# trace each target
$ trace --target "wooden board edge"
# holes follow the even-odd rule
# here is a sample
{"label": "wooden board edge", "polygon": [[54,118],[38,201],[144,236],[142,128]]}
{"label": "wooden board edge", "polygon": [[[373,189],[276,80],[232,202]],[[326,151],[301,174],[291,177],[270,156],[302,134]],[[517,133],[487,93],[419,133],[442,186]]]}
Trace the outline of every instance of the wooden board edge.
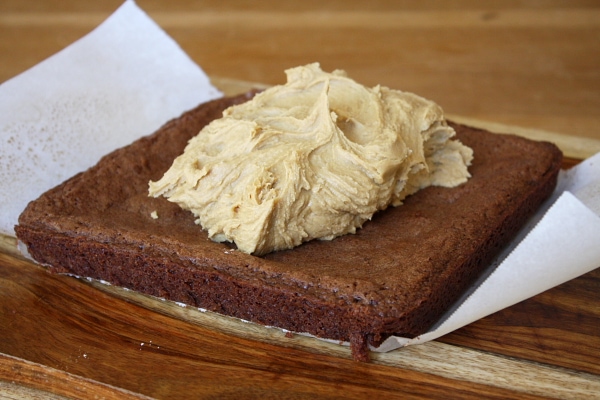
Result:
{"label": "wooden board edge", "polygon": [[9,355],[0,353],[0,398],[18,399],[65,398],[92,398],[133,400],[150,399],[146,396],[89,379]]}
{"label": "wooden board edge", "polygon": [[23,257],[18,249],[18,242],[16,237],[4,234],[0,234],[0,252],[10,255],[14,257]]}

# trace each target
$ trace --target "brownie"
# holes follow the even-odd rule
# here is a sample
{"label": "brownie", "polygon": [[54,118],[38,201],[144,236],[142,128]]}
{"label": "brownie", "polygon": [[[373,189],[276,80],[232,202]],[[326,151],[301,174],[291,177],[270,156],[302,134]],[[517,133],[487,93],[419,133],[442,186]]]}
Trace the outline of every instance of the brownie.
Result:
{"label": "brownie", "polygon": [[458,139],[474,150],[474,160],[470,168],[472,179],[456,188],[429,187],[407,198],[404,205],[379,212],[356,233],[328,241],[315,240],[290,250],[275,252],[259,257],[237,251],[234,245],[210,241],[191,213],[162,198],[148,197],[148,181],[159,179],[188,142],[205,124],[220,116],[226,107],[251,98],[250,94],[207,102],[167,123],[156,132],[105,156],[94,166],[50,190],[28,205],[15,228],[18,238],[26,245],[31,256],[54,272],[94,278],[137,291],[265,325],[341,341],[349,341],[355,360],[368,360],[368,345],[377,347],[390,335],[412,337],[426,332],[472,283],[554,189],[563,154],[553,144],[528,140],[517,136],[496,134],[453,123]]}

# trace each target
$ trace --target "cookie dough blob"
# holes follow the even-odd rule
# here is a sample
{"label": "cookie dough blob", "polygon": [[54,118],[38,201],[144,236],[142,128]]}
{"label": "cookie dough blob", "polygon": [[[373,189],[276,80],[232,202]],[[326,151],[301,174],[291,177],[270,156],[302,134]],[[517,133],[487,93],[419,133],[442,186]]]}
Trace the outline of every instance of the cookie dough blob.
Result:
{"label": "cookie dough blob", "polygon": [[245,103],[231,107],[194,137],[162,178],[149,184],[149,194],[154,197],[163,196],[194,214],[212,240],[234,242],[241,251],[257,255],[294,247],[313,239],[330,240],[341,235],[354,233],[379,210],[400,205],[405,197],[422,188],[432,185],[451,187],[465,182],[469,176],[468,167],[472,158],[472,150],[452,138],[455,133],[445,122],[442,110],[438,105],[417,95],[380,86],[369,88],[355,82],[343,71],[324,72],[317,63],[286,70],[287,84],[267,89]]}

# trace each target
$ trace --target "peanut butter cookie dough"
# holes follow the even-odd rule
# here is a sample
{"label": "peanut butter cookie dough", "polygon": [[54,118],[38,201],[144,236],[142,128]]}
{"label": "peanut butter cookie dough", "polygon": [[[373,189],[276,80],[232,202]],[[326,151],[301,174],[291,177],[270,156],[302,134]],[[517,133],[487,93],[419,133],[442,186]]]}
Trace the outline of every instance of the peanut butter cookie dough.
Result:
{"label": "peanut butter cookie dough", "polygon": [[344,71],[323,72],[317,63],[286,70],[287,84],[269,88],[248,102],[228,108],[221,118],[210,123],[194,138],[161,179],[149,184],[149,194],[155,197],[162,196],[192,212],[212,240],[234,242],[241,251],[257,255],[292,248],[312,239],[328,240],[357,230],[379,210],[400,205],[405,197],[425,187],[433,185],[451,187],[465,182],[469,177],[468,167],[473,157],[471,149],[452,139],[455,133],[445,122],[442,109],[435,103],[413,94],[379,86],[368,88],[350,79]]}

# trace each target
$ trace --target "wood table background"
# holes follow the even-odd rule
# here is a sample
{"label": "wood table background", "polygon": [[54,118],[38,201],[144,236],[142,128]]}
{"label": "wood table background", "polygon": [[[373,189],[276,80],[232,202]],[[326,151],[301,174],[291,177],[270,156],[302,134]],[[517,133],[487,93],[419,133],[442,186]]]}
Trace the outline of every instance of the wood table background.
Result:
{"label": "wood table background", "polygon": [[[286,337],[281,331],[254,326],[74,278],[52,275],[16,255],[9,239],[0,253],[0,397],[33,398],[38,395],[81,398],[199,397],[334,398],[395,397],[458,398],[600,398],[600,270],[598,269],[427,344],[375,356],[369,365],[353,362],[347,348],[300,336]],[[441,104],[447,113],[470,120],[517,126],[525,133],[558,141],[570,158],[582,158],[600,149],[600,3],[596,1],[382,1],[242,1],[140,0],[138,2],[223,89],[235,90],[237,80],[273,84],[283,82],[285,68],[317,61],[327,70],[340,68],[365,85],[381,84],[421,94]],[[120,0],[84,2],[78,0],[0,1],[0,83],[16,75],[88,33],[121,4]]]}

